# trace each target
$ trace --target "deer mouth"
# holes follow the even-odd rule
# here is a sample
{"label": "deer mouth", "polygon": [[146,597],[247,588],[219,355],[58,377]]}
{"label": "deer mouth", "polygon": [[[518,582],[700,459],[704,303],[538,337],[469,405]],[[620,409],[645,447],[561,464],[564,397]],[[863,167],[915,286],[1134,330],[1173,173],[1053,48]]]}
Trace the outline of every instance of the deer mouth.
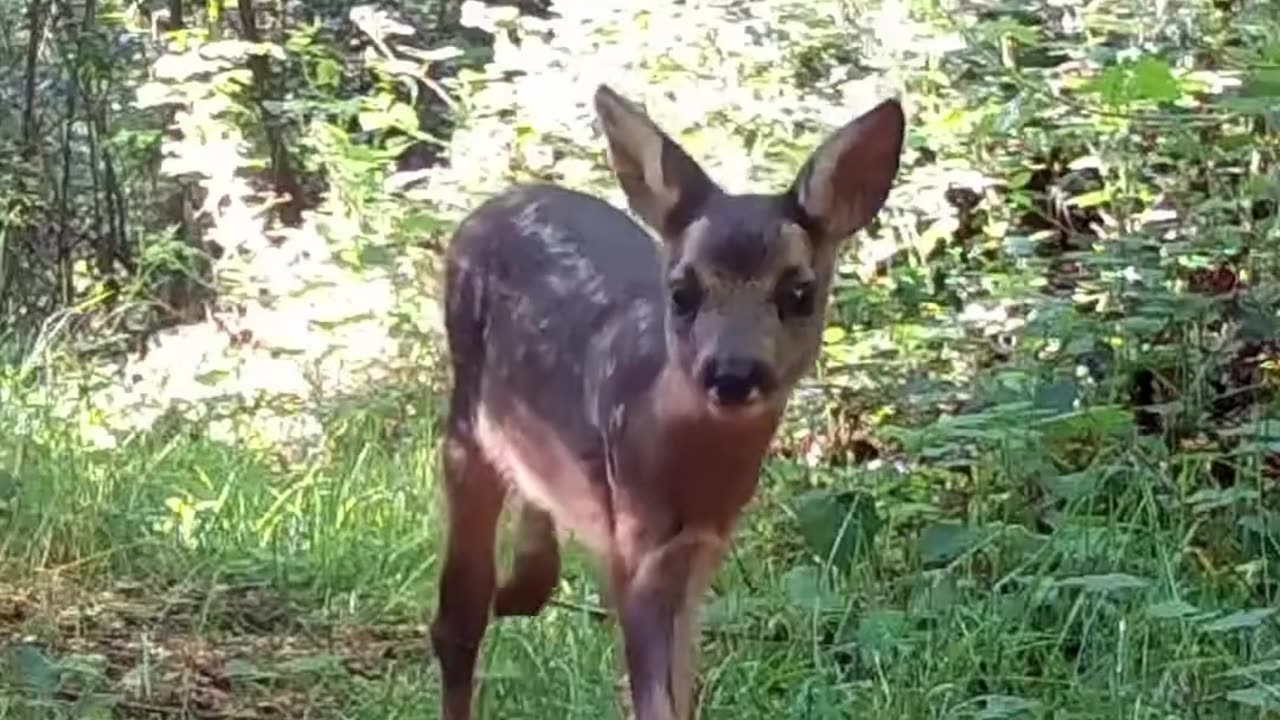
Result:
{"label": "deer mouth", "polygon": [[753,410],[764,407],[774,385],[773,374],[767,365],[755,359],[730,357],[713,359],[707,362],[701,373],[701,381],[708,404],[713,412],[722,415],[737,415],[752,414]]}
{"label": "deer mouth", "polygon": [[754,385],[749,387],[735,387],[728,389],[716,387],[707,389],[707,396],[709,403],[713,408],[723,411],[730,411],[747,410],[754,406],[763,404],[764,393],[760,387]]}

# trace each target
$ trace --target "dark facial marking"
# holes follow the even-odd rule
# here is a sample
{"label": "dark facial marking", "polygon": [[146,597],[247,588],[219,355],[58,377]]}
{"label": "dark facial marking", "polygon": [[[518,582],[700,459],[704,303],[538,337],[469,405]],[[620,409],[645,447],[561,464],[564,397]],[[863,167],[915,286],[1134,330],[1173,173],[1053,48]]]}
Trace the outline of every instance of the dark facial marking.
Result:
{"label": "dark facial marking", "polygon": [[691,233],[700,236],[692,239],[699,244],[698,255],[720,272],[743,280],[757,278],[768,272],[771,255],[778,247],[781,225],[789,219],[782,213],[783,206],[775,196],[754,195],[726,196],[718,197],[706,206],[702,217],[690,225]]}

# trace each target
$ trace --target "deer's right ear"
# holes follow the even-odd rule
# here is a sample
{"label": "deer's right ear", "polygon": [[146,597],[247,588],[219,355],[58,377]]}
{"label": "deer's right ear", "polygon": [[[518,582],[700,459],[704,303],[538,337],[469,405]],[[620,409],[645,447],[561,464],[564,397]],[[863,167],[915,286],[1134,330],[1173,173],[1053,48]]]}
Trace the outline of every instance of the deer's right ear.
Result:
{"label": "deer's right ear", "polygon": [[629,206],[652,228],[668,239],[675,237],[693,219],[693,215],[716,187],[699,165],[652,121],[641,109],[605,85],[600,85],[594,95],[594,105],[607,141],[610,164],[628,200]]}
{"label": "deer's right ear", "polygon": [[905,136],[905,119],[902,107],[896,100],[886,100],[833,133],[814,151],[797,176],[790,192],[808,218],[818,226],[826,241],[839,242],[869,223],[880,210],[886,201],[898,169]]}

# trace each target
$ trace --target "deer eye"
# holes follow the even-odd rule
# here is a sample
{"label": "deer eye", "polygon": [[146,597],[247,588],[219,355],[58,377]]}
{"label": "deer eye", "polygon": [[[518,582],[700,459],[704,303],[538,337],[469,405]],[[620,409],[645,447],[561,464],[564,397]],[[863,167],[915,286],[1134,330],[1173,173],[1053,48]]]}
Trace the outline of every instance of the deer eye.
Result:
{"label": "deer eye", "polygon": [[669,287],[671,304],[676,315],[685,318],[691,317],[697,313],[702,300],[702,290],[695,275],[691,271],[687,270],[671,280]]}
{"label": "deer eye", "polygon": [[807,317],[813,314],[815,307],[815,283],[811,280],[803,280],[791,278],[786,278],[779,286],[777,291],[776,302],[779,314],[781,318],[796,317]]}

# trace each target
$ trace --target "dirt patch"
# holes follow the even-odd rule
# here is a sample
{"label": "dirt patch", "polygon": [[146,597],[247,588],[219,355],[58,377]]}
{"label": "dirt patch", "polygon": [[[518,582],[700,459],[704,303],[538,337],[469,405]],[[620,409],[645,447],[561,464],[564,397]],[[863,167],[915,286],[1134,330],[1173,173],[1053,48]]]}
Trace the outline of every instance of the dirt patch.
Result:
{"label": "dirt patch", "polygon": [[426,662],[426,627],[418,624],[386,625],[338,625],[314,620],[278,594],[263,586],[224,586],[157,589],[123,582],[105,590],[88,590],[57,580],[21,585],[0,582],[0,692],[30,703],[96,708],[116,717],[278,718],[324,715],[343,706],[352,678],[377,678],[394,661]]}

